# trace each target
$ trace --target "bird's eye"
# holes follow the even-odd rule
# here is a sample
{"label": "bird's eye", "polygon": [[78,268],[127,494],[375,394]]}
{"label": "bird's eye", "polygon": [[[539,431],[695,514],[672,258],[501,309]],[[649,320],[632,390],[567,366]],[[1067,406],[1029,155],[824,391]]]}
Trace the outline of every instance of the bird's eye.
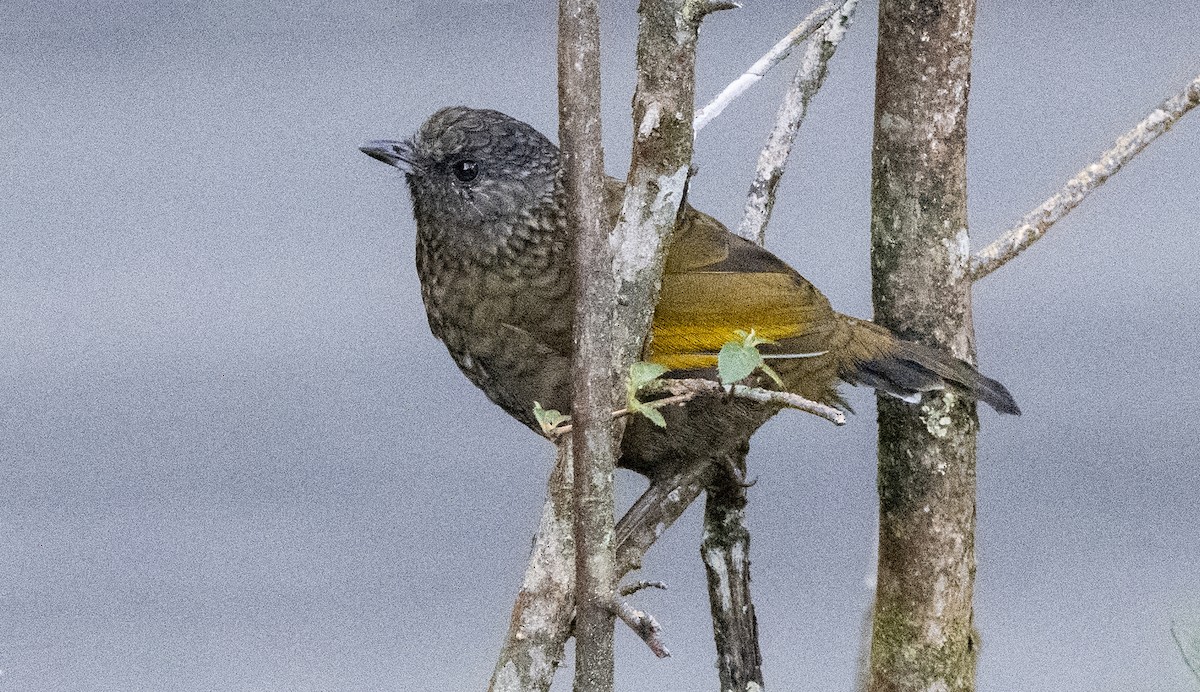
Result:
{"label": "bird's eye", "polygon": [[467,159],[452,164],[451,168],[454,175],[457,179],[463,182],[470,182],[478,177],[479,171],[477,162],[473,160]]}

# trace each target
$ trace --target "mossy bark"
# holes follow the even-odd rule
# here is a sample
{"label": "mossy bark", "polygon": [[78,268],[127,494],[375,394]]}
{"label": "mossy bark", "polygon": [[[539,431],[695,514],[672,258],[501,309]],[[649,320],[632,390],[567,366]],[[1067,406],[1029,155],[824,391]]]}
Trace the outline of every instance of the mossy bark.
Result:
{"label": "mossy bark", "polygon": [[[872,265],[875,320],[909,339],[952,351],[957,357],[974,360],[966,196],[966,128],[974,0],[882,0],[880,9],[872,193]],[[975,479],[977,418],[975,403],[949,391],[928,393],[918,406],[879,396],[879,439],[880,549],[872,641],[870,691],[974,690],[975,650],[972,633],[972,600],[975,569]]]}

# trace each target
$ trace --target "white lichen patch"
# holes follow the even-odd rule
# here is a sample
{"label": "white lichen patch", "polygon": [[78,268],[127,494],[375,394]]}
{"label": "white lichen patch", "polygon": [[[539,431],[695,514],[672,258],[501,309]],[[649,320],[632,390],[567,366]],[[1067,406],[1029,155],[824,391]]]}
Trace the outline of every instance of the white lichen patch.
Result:
{"label": "white lichen patch", "polygon": [[899,133],[905,133],[912,129],[912,123],[908,120],[900,116],[889,113],[883,113],[880,117],[880,129],[888,132]]}
{"label": "white lichen patch", "polygon": [[724,552],[718,549],[706,549],[703,556],[704,562],[716,577],[718,584],[717,589],[720,595],[722,609],[728,612],[732,607],[732,602],[729,573],[723,558]]}
{"label": "white lichen patch", "polygon": [[942,241],[948,257],[949,270],[954,281],[962,280],[969,272],[971,259],[971,246],[969,232],[964,226],[958,230],[953,239],[946,239]]}
{"label": "white lichen patch", "polygon": [[957,398],[952,391],[945,391],[941,398],[932,398],[922,405],[920,411],[920,416],[929,434],[936,438],[941,439],[945,438],[950,432],[952,425],[951,413],[957,402]]}
{"label": "white lichen patch", "polygon": [[657,192],[652,200],[646,196],[650,185],[640,184],[627,191],[624,201],[620,220],[609,239],[614,258],[614,273],[618,283],[618,293],[622,292],[624,284],[635,284],[638,274],[653,267],[655,258],[661,246],[661,239],[658,228],[670,229],[673,225],[681,199],[688,172],[686,164],[670,174],[660,175],[654,181]]}
{"label": "white lichen patch", "polygon": [[639,140],[649,137],[659,125],[661,120],[662,105],[658,101],[653,101],[647,107],[638,129],[637,136]]}

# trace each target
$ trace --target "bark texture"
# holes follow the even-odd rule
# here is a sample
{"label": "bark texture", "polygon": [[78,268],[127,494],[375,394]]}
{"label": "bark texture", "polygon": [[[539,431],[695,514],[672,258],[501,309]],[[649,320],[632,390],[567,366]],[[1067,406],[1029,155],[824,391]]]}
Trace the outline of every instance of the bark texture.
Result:
{"label": "bark texture", "polygon": [[573,464],[570,444],[564,443],[559,446],[557,460],[548,485],[547,498],[520,591],[514,604],[508,635],[490,681],[489,692],[521,692],[533,690],[548,690],[555,671],[562,658],[566,640],[569,635],[574,604],[575,572],[573,526]]}
{"label": "bark texture", "polygon": [[604,205],[604,159],[601,144],[600,92],[600,36],[597,0],[560,0],[558,58],[559,135],[567,222],[573,235],[576,295],[572,373],[573,388],[574,530],[576,585],[576,692],[603,692],[612,690],[614,671],[614,633],[615,569],[613,477],[617,447],[612,412],[615,408],[613,345],[610,321],[615,292]]}
{"label": "bark texture", "polygon": [[[958,357],[974,361],[966,197],[966,129],[972,32],[975,9],[974,0],[882,0],[880,7],[872,193],[872,249],[873,295],[876,321],[909,339],[952,351]],[[871,692],[973,690],[975,674],[972,603],[975,562],[975,456],[978,422],[975,403],[946,392],[932,392],[917,406],[879,395],[880,554],[872,639]]]}
{"label": "bark texture", "polygon": [[748,444],[744,444],[727,459],[714,465],[712,479],[707,489],[704,535],[701,546],[701,554],[706,571],[717,654],[717,666],[721,692],[749,692],[763,687],[762,658],[759,646],[757,621],[750,591],[750,533],[745,522],[745,508],[747,504],[745,459],[749,449]]}
{"label": "bark texture", "polygon": [[[614,373],[624,375],[639,356],[658,296],[667,240],[683,200],[692,151],[695,49],[699,24],[706,14],[731,5],[711,0],[642,0],[639,7],[638,78],[633,107],[635,137],[622,212],[609,240],[616,299],[609,303]],[[531,647],[524,626],[539,634],[553,631],[565,641],[575,600],[572,594],[553,594],[543,589],[527,592],[524,586],[514,609],[514,618],[493,679],[493,689],[548,690],[562,650],[562,641],[548,637]],[[636,505],[639,516],[657,523],[623,522],[615,530],[637,546],[618,550],[622,564],[637,564],[643,552],[700,492],[704,483],[689,482],[687,469],[678,469],[667,477],[656,479],[647,493],[664,500],[659,507]],[[542,523],[551,533],[538,532],[525,579],[544,571],[536,562],[549,554],[551,545],[562,543],[561,522]],[[543,516],[561,517],[562,507],[555,504],[556,489],[550,488]],[[664,493],[657,492],[677,481],[694,494],[682,500],[679,485]],[[536,612],[544,621],[518,620],[518,611]],[[497,680],[517,680],[512,687],[497,687]],[[576,69],[576,64],[560,64],[560,69]],[[626,570],[617,569],[617,579]]]}

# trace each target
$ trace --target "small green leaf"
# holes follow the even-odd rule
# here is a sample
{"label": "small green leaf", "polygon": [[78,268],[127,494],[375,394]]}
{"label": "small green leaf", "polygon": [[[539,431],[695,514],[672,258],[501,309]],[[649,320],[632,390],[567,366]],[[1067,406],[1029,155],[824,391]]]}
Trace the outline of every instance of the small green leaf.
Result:
{"label": "small green leaf", "polygon": [[662,413],[657,408],[646,406],[640,406],[635,410],[639,413],[644,416],[660,428],[665,428],[667,427],[665,419]]}
{"label": "small green leaf", "polygon": [[536,419],[544,434],[548,436],[561,424],[569,420],[569,416],[563,414],[557,410],[553,409],[544,409],[539,402],[535,401],[533,411]]}
{"label": "small green leaf", "polygon": [[731,384],[739,381],[750,375],[755,369],[763,364],[762,355],[752,346],[746,346],[732,341],[724,344],[718,354],[718,373],[722,384]]}
{"label": "small green leaf", "polygon": [[754,348],[762,344],[772,344],[777,343],[773,340],[764,338],[757,335],[753,328],[748,332],[739,329],[734,331],[734,335],[741,340],[741,346],[749,348]]}
{"label": "small green leaf", "polygon": [[772,379],[780,389],[785,389],[784,383],[778,373],[764,361],[760,365],[760,369]]}
{"label": "small green leaf", "polygon": [[635,393],[648,384],[667,372],[667,368],[659,364],[641,361],[637,361],[632,364],[630,368],[630,373],[629,382],[631,390]]}

